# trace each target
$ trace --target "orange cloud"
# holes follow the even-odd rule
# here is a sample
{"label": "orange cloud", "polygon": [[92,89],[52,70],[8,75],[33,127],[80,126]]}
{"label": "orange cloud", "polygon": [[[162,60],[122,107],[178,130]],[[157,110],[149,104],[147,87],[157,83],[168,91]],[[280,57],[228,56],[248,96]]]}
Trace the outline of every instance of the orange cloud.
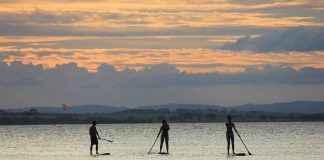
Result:
{"label": "orange cloud", "polygon": [[293,67],[297,69],[304,67],[324,68],[324,52],[321,51],[308,53],[297,52],[283,53],[254,53],[243,51],[242,52],[204,49],[81,49],[62,49],[40,48],[0,48],[0,53],[21,53],[19,54],[10,54],[4,57],[3,61],[10,63],[14,61],[21,61],[24,63],[41,64],[48,68],[52,68],[56,66],[54,65],[72,62],[76,62],[79,66],[87,68],[89,71],[96,72],[97,67],[101,64],[106,63],[114,65],[119,69],[129,68],[138,69],[154,64],[165,63],[174,64],[179,70],[190,72],[238,72],[252,66],[257,67],[269,64],[274,65],[285,65]]}

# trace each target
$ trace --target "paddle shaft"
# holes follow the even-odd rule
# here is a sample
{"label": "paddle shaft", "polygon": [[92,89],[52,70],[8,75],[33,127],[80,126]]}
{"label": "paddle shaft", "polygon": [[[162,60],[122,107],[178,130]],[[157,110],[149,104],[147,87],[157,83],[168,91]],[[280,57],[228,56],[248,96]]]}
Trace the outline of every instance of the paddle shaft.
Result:
{"label": "paddle shaft", "polygon": [[252,155],[246,146],[239,133],[236,131],[236,132],[238,135],[241,141],[245,147],[248,152],[249,155]]}
{"label": "paddle shaft", "polygon": [[154,146],[159,136],[160,135],[158,135],[153,144],[151,148],[148,153],[149,155]]}
{"label": "paddle shaft", "polygon": [[101,139],[99,140],[104,140],[109,142],[113,142],[113,141],[106,139]]}

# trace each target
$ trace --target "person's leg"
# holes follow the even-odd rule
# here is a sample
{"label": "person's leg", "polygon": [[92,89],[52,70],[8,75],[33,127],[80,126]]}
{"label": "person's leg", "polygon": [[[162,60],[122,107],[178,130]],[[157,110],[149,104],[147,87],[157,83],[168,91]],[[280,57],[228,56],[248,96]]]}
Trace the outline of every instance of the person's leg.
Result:
{"label": "person's leg", "polygon": [[169,153],[169,145],[168,140],[169,142],[169,137],[167,135],[165,138],[166,145],[167,153]]}
{"label": "person's leg", "polygon": [[227,150],[229,156],[229,152],[230,142],[230,137],[227,133],[226,135],[227,141]]}
{"label": "person's leg", "polygon": [[90,155],[92,155],[92,147],[93,145],[91,143],[90,148]]}
{"label": "person's leg", "polygon": [[234,143],[234,135],[231,135],[231,139],[232,147],[233,154],[235,154],[234,147],[235,146]]}
{"label": "person's leg", "polygon": [[96,154],[100,154],[98,152],[98,142],[96,145]]}
{"label": "person's leg", "polygon": [[162,150],[164,140],[164,136],[161,136],[160,149],[160,153]]}

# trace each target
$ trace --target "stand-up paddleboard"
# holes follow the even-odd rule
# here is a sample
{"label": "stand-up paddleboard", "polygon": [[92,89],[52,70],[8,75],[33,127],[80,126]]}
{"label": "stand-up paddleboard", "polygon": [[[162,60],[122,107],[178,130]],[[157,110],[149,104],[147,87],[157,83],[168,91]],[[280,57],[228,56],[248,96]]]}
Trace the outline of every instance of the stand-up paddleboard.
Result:
{"label": "stand-up paddleboard", "polygon": [[237,154],[233,154],[233,156],[246,156],[246,154],[244,153],[235,153]]}
{"label": "stand-up paddleboard", "polygon": [[170,153],[164,152],[160,152],[157,154],[164,155],[168,155]]}
{"label": "stand-up paddleboard", "polygon": [[238,156],[246,156],[246,154],[244,153],[238,153],[234,154],[227,154],[227,158],[232,158]]}
{"label": "stand-up paddleboard", "polygon": [[103,156],[110,155],[110,153],[101,153],[99,154],[91,155],[96,157],[97,156]]}
{"label": "stand-up paddleboard", "polygon": [[110,155],[110,153],[104,153],[102,154],[98,154],[101,155]]}

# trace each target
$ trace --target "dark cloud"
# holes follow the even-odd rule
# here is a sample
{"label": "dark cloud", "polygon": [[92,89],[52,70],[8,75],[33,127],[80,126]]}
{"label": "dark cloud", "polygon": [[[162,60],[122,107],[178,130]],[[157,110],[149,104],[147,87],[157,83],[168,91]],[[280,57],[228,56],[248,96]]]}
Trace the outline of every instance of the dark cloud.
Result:
{"label": "dark cloud", "polygon": [[9,24],[27,24],[32,22],[34,24],[66,24],[75,22],[79,21],[83,19],[85,15],[92,14],[91,12],[64,12],[64,14],[60,14],[53,12],[45,11],[37,8],[32,11],[28,12],[20,12],[17,9],[17,13],[10,13],[2,12],[0,15],[0,19],[2,22],[6,22]]}
{"label": "dark cloud", "polygon": [[281,30],[274,31],[265,33],[258,37],[254,38],[247,36],[243,38],[238,39],[235,43],[228,43],[222,46],[221,49],[232,50],[248,50],[260,52],[278,52],[299,51],[304,52],[311,51],[315,51],[324,50],[324,28],[308,27],[295,27],[297,28],[292,28]]}
{"label": "dark cloud", "polygon": [[296,70],[292,68],[288,67],[277,67],[268,65],[270,66],[264,66],[263,69],[250,68],[243,72],[242,73],[230,74],[204,73],[206,74],[190,74],[183,72],[182,73],[174,69],[169,68],[167,72],[165,65],[158,69],[164,68],[163,72],[158,72],[154,71],[152,72],[148,69],[141,71],[143,76],[138,76],[123,83],[121,86],[134,87],[161,87],[184,86],[191,86],[189,87],[198,86],[225,85],[232,84],[247,84],[251,85],[270,84],[324,84],[324,69],[304,68],[300,70]]}
{"label": "dark cloud", "polygon": [[129,70],[117,71],[114,66],[104,64],[99,67],[97,73],[90,73],[84,68],[77,67],[77,64],[73,63],[58,65],[53,69],[45,70],[40,66],[26,65],[19,62],[15,62],[8,66],[2,63],[0,70],[2,81],[2,85],[20,85],[31,86],[33,87],[42,84],[49,86],[54,85],[52,86],[60,85],[68,87],[86,89],[98,89],[101,87],[107,86],[120,88],[137,87],[171,87],[178,86],[193,87],[218,85],[239,84],[259,85],[262,84],[324,84],[324,69],[304,68],[298,70],[288,67],[284,67],[264,66],[263,69],[249,68],[245,71],[241,73],[231,74],[205,73],[196,74],[181,72],[175,68],[175,66],[168,64],[159,64],[147,67],[140,71]]}
{"label": "dark cloud", "polygon": [[[76,29],[75,27],[71,26],[58,27],[58,26],[50,24],[36,25],[31,25],[24,22],[28,22],[27,20],[23,20],[19,21],[15,20],[16,15],[9,15],[4,19],[0,19],[0,35],[5,36],[159,36],[172,35],[176,36],[187,35],[212,35],[216,36],[223,35],[231,35],[254,34],[258,34],[265,31],[270,31],[274,29],[272,27],[234,26],[227,26],[226,28],[217,26],[213,27],[196,27],[184,26],[175,28],[159,29],[151,29],[147,28],[143,29],[119,30],[97,30],[89,28],[81,29]],[[51,16],[59,25],[63,21],[68,21],[72,22],[75,20],[73,15],[66,17],[55,17],[55,15],[48,14],[44,15],[37,15],[39,21],[43,22],[47,21],[41,19],[47,16]],[[26,19],[34,19],[30,14],[29,16],[31,16]],[[84,18],[79,16],[77,19]]]}
{"label": "dark cloud", "polygon": [[158,87],[187,86],[189,87],[198,86],[221,85],[226,84],[294,84],[324,84],[324,69],[304,68],[298,70],[288,67],[265,65],[262,69],[252,68],[247,68],[244,72],[228,74],[210,73],[191,73],[181,72],[172,65],[170,64],[159,64],[150,66],[138,71],[126,69],[118,72],[114,66],[106,64],[102,64],[98,69],[98,73],[92,73],[83,68],[78,67],[76,63],[72,63],[59,65],[52,69],[44,69],[41,65],[23,64],[20,62],[14,62],[9,65],[1,62],[0,69],[1,79],[6,81],[7,84],[12,84],[19,83],[28,85],[34,85],[42,83],[48,85],[57,84],[77,86],[96,86],[91,88],[97,88],[109,84],[118,87]]}
{"label": "dark cloud", "polygon": [[9,65],[4,63],[0,63],[0,95],[6,95],[0,98],[0,106],[5,107],[17,105],[23,106],[30,105],[55,105],[64,103],[75,104],[100,104],[123,105],[133,106],[140,105],[168,103],[197,103],[218,104],[236,104],[254,102],[268,103],[269,102],[286,100],[301,100],[301,98],[319,99],[324,98],[318,92],[322,91],[324,84],[324,69],[304,68],[297,70],[287,67],[264,66],[263,69],[250,68],[241,73],[231,74],[204,73],[198,74],[191,74],[177,70],[173,65],[167,64],[160,64],[147,67],[140,71],[136,71],[128,69],[120,71],[116,70],[115,67],[107,64],[102,64],[96,73],[89,72],[84,68],[80,68],[74,63],[59,65],[52,69],[44,69],[41,65],[23,64],[20,62],[14,62]]}
{"label": "dark cloud", "polygon": [[0,81],[0,85],[7,86],[5,85],[14,86],[24,86],[35,87],[42,84],[41,80],[33,77],[37,77],[43,73],[43,69],[42,66],[38,65],[26,64],[28,65],[23,64],[20,62],[14,62],[10,64],[10,66],[4,63],[0,63],[0,74],[1,78]]}
{"label": "dark cloud", "polygon": [[69,27],[63,27],[65,28],[54,26],[34,26],[26,24],[14,23],[9,22],[11,21],[5,21],[1,20],[0,23],[0,35],[7,36],[46,36],[50,35],[55,36],[76,35],[85,35],[81,32],[75,31],[73,28]]}

